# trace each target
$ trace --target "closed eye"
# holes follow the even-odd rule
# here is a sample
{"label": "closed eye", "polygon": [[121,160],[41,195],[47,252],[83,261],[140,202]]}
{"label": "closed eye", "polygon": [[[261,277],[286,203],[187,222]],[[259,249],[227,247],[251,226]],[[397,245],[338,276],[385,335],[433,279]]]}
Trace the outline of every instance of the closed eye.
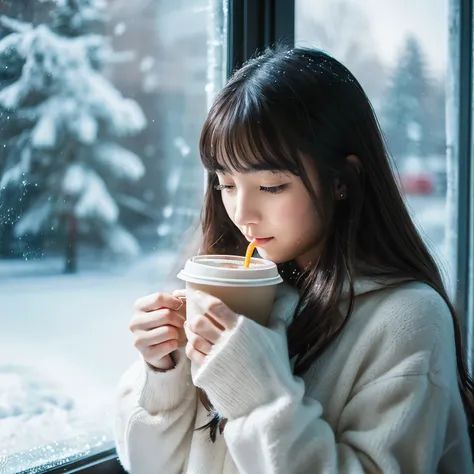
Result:
{"label": "closed eye", "polygon": [[228,185],[219,184],[214,186],[214,188],[218,191],[222,191],[228,189],[232,189],[235,187],[231,185]]}
{"label": "closed eye", "polygon": [[283,185],[276,186],[270,187],[266,187],[262,186],[261,185],[260,190],[273,194],[276,194],[281,192],[287,185],[285,184]]}
{"label": "closed eye", "polygon": [[[260,186],[260,190],[266,192],[273,194],[276,194],[281,192],[288,185],[284,184],[283,185],[268,187],[264,186]],[[214,186],[214,187],[217,191],[230,190],[234,188],[236,186],[231,185],[227,185],[219,184]]]}

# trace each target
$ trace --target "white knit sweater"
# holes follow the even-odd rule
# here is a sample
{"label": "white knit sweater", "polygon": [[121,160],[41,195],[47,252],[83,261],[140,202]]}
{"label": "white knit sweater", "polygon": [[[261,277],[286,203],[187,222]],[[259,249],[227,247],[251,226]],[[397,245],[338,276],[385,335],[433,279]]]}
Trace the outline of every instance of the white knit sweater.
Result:
{"label": "white knit sweater", "polygon": [[[126,470],[133,474],[337,474],[474,474],[465,416],[457,383],[455,350],[452,319],[446,304],[435,291],[421,283],[408,283],[398,288],[384,289],[366,279],[356,282],[357,299],[353,313],[343,332],[303,378],[293,376],[288,355],[285,330],[297,301],[297,293],[285,284],[280,285],[269,327],[263,327],[242,316],[228,338],[216,345],[202,367],[192,367],[182,350],[176,368],[166,372],[152,372],[141,359],[125,373],[119,385],[116,416],[116,445],[120,460]],[[217,411],[229,420],[223,433],[212,444],[208,431],[193,431],[209,421],[207,412],[197,398],[195,386],[203,388]]]}

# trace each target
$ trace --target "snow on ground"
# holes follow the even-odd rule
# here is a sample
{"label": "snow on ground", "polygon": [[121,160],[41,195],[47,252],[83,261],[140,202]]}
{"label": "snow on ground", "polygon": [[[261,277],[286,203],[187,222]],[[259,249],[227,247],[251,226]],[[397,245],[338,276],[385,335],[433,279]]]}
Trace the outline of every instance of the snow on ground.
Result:
{"label": "snow on ground", "polygon": [[[88,433],[103,432],[109,441],[112,419],[112,404],[115,388],[121,375],[131,362],[138,357],[128,327],[134,301],[140,296],[163,289],[163,282],[175,261],[172,253],[155,253],[130,266],[117,267],[112,271],[99,273],[88,270],[76,275],[63,275],[58,272],[61,262],[26,262],[0,261],[0,300],[2,327],[0,335],[0,457],[25,452],[42,445],[68,440],[84,439],[86,449]],[[49,448],[52,456],[55,448]]]}

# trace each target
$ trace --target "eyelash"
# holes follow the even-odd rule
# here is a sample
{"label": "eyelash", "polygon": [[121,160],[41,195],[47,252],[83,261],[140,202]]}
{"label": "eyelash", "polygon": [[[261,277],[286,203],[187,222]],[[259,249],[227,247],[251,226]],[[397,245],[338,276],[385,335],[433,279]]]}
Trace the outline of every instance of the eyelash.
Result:
{"label": "eyelash", "polygon": [[[277,194],[281,192],[288,185],[280,185],[278,186],[274,186],[270,187],[260,186],[260,190],[272,194]],[[216,185],[215,188],[218,191],[229,190],[234,188],[234,186],[230,185]]]}

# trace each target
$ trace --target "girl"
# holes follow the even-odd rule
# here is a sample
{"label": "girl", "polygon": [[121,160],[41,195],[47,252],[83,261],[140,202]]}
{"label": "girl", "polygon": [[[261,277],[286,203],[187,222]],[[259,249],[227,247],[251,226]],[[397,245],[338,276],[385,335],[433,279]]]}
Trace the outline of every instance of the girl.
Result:
{"label": "girl", "polygon": [[243,255],[250,239],[259,238],[259,256],[276,262],[285,281],[279,290],[267,328],[233,312],[218,299],[201,292],[199,302],[203,312],[186,327],[180,291],[172,295],[160,293],[139,300],[130,326],[144,361],[139,361],[124,375],[119,387],[116,430],[117,451],[124,468],[133,474],[163,473],[322,474],[421,474],[474,473],[472,455],[474,391],[463,360],[460,327],[436,266],[410,219],[390,167],[387,150],[368,98],[353,75],[333,58],[317,50],[278,49],[251,60],[235,73],[216,99],[204,124],[200,142],[201,159],[209,174],[202,216],[202,253]]}

